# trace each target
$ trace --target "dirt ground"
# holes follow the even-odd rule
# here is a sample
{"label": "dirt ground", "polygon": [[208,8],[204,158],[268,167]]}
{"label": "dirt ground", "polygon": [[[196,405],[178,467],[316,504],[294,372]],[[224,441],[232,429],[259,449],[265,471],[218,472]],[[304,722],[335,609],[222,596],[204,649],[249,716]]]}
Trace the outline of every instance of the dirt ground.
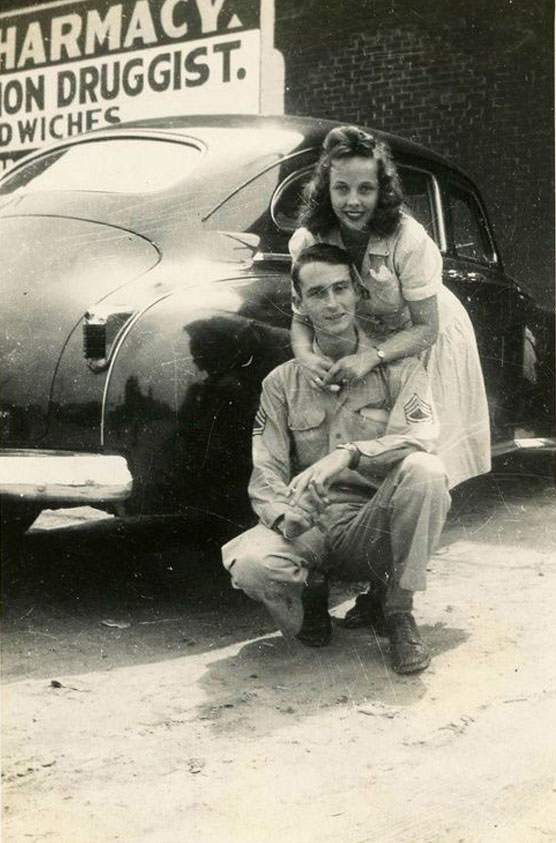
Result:
{"label": "dirt ground", "polygon": [[[283,640],[260,607],[232,589],[216,561],[185,541],[175,524],[128,525],[90,510],[42,515],[18,554],[5,559],[3,613],[3,842],[102,843],[116,839],[125,843],[389,843],[472,843],[545,843],[556,840],[556,552],[555,494],[548,459],[511,462],[504,471],[466,484],[457,491],[441,547],[431,561],[428,590],[418,601],[416,615],[435,657],[429,670],[417,677],[399,677],[389,669],[387,643],[364,630],[350,631],[336,625],[331,646],[316,651]],[[344,585],[333,588],[333,614],[342,617],[358,588]]]}

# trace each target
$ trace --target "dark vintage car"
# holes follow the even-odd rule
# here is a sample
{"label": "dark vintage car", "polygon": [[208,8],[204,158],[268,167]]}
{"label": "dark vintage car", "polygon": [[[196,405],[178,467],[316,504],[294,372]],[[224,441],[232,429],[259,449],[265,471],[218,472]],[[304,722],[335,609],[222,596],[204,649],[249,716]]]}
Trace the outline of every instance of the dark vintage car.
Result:
{"label": "dark vintage car", "polygon": [[[203,513],[239,528],[251,518],[246,493],[250,464],[250,434],[262,377],[289,356],[290,301],[288,239],[293,230],[302,187],[310,175],[325,133],[335,124],[323,120],[227,116],[160,118],[97,131],[33,154],[11,169],[0,183],[0,239],[3,294],[0,487],[4,518],[23,527],[44,507],[91,503],[134,514]],[[471,315],[478,339],[491,411],[494,455],[520,447],[551,446],[553,429],[553,353],[551,320],[521,287],[506,276],[478,190],[464,174],[436,154],[394,136],[387,136],[399,165],[410,211],[426,226],[444,254],[444,282],[456,292]]]}

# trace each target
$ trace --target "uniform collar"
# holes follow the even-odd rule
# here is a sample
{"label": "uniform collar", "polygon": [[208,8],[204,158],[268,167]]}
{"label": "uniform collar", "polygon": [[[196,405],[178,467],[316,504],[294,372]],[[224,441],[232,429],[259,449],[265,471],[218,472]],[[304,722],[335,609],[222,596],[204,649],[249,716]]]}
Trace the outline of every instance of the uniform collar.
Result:
{"label": "uniform collar", "polygon": [[[356,321],[354,325],[356,336],[356,346],[353,353],[357,353],[361,345],[361,331]],[[317,341],[315,333],[314,335],[312,349],[315,354],[324,355],[324,352],[319,348]]]}

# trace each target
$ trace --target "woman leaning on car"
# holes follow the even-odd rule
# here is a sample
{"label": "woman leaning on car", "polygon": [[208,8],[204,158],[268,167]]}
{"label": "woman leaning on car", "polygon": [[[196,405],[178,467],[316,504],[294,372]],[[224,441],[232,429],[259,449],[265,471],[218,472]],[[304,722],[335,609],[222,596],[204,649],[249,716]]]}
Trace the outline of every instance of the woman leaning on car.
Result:
{"label": "woman leaning on car", "polygon": [[289,248],[294,261],[302,249],[316,242],[329,242],[346,248],[362,286],[358,313],[361,326],[373,341],[372,345],[335,363],[314,352],[312,330],[304,320],[294,301],[294,318],[292,324],[292,346],[296,357],[322,389],[362,376],[381,363],[412,355],[420,355],[429,373],[440,425],[439,455],[446,466],[450,487],[490,469],[490,436],[487,400],[473,327],[463,304],[442,284],[442,259],[438,248],[420,223],[402,209],[403,194],[396,168],[387,145],[356,127],[344,126],[331,130],[326,137],[313,177],[306,188],[304,205],[299,216],[300,226],[290,238]]}

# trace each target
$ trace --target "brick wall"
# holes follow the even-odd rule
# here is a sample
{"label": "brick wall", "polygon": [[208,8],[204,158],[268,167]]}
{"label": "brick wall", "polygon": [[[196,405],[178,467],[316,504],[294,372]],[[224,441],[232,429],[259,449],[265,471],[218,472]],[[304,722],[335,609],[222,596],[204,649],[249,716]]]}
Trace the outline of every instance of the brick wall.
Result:
{"label": "brick wall", "polygon": [[553,299],[554,282],[553,7],[551,0],[413,0],[364,0],[340,2],[277,0],[276,44],[286,59],[286,112],[362,123],[405,136],[430,147],[457,163],[475,179],[486,201],[507,271],[527,284],[549,305]]}

